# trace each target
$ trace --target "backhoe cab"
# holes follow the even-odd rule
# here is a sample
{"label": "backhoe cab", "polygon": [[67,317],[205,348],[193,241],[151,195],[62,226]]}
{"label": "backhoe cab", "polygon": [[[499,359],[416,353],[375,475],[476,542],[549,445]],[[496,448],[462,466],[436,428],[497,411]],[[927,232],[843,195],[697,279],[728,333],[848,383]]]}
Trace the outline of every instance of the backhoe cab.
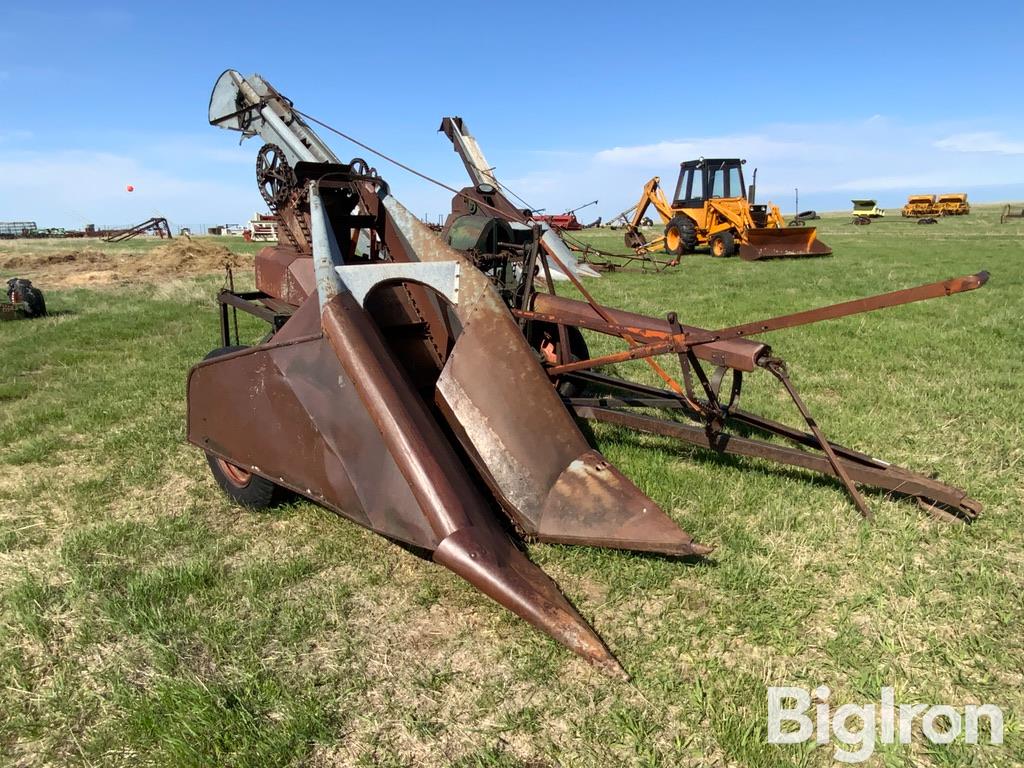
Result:
{"label": "backhoe cab", "polygon": [[[753,185],[748,193],[742,170],[742,159],[701,159],[682,162],[671,206],[666,201],[658,176],[647,183],[630,219],[625,236],[625,244],[643,255],[661,247],[671,255],[677,257],[692,253],[700,246],[707,246],[714,257],[726,257],[738,252],[744,260],[754,260],[766,258],[830,254],[832,250],[816,238],[816,228],[796,227],[787,228],[777,206],[755,204]],[[648,208],[653,204],[665,225],[664,236],[647,242],[638,228]]]}

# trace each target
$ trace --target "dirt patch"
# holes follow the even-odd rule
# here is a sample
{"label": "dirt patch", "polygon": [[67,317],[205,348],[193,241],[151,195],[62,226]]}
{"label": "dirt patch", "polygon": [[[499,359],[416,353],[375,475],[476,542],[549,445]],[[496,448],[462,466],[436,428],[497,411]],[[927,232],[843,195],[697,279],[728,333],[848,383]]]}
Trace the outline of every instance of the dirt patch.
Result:
{"label": "dirt patch", "polygon": [[167,279],[189,277],[222,272],[228,263],[234,268],[251,268],[254,262],[251,255],[236,253],[219,244],[181,238],[145,251],[108,253],[100,250],[86,249],[53,254],[24,253],[12,255],[0,254],[0,277],[18,276],[29,279],[44,289],[53,289],[154,282]]}

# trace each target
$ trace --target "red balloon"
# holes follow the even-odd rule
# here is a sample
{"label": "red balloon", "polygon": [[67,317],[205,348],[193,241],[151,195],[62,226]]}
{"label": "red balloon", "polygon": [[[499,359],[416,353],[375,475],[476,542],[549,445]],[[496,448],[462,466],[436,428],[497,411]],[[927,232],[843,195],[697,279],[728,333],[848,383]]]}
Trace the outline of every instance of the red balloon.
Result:
{"label": "red balloon", "polygon": [[126,186],[127,193],[128,192],[133,192],[134,190],[134,186],[130,184]]}

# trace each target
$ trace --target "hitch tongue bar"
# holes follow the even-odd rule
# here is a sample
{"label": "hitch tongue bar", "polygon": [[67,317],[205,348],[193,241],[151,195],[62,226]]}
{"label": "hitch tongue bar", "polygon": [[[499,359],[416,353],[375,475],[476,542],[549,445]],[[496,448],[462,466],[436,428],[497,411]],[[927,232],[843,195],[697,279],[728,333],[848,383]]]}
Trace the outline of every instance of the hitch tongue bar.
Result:
{"label": "hitch tongue bar", "polygon": [[989,280],[989,274],[986,270],[978,273],[840,303],[814,309],[708,332],[706,338],[701,334],[689,334],[686,343],[690,345],[705,343],[784,329],[876,310],[969,291],[979,288]]}

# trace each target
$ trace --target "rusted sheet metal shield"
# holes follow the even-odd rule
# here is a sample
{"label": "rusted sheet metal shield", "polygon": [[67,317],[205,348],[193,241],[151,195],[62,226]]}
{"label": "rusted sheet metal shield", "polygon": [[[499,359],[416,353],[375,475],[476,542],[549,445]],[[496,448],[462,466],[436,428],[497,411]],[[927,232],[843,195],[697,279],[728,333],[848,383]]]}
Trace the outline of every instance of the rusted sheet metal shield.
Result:
{"label": "rusted sheet metal shield", "polygon": [[[359,301],[371,291],[374,267],[341,266],[338,248],[316,194],[312,192],[314,251],[318,285],[333,284],[334,292],[321,290],[322,328],[415,499],[419,514],[409,507],[399,515],[425,519],[440,541],[434,548],[434,560],[457,573],[477,588],[608,673],[626,676],[595,632],[562,595],[555,584],[513,544],[494,516],[494,508],[481,494],[455,450],[404,372],[373,318]],[[459,302],[459,261],[447,260],[375,266],[382,283],[392,283],[405,273],[410,280],[439,288],[448,301]]]}
{"label": "rusted sheet metal shield", "polygon": [[449,424],[507,512],[526,533],[542,541],[588,544],[678,555],[702,554],[711,550],[696,544],[648,497],[589,446],[538,363],[538,359],[487,278],[456,251],[442,242],[390,195],[382,201],[396,234],[407,246],[404,251],[423,261],[461,261],[459,301],[455,309],[462,327],[436,385],[439,404]]}
{"label": "rusted sheet metal shield", "polygon": [[[453,570],[483,592],[609,674],[626,675],[596,633],[564,597],[550,578],[513,545],[443,432],[393,358],[374,321],[339,278],[330,297],[311,296],[271,343],[206,361],[191,370],[188,385],[188,439],[213,454],[318,501],[370,529],[432,552],[435,561]],[[325,269],[317,269],[318,284]]]}
{"label": "rusted sheet metal shield", "polygon": [[427,524],[402,512],[416,504],[379,432],[340,365],[337,356],[321,336],[317,303],[314,298],[303,306],[271,344],[200,363],[190,373],[188,383],[188,435],[191,442],[212,453],[293,490],[358,523],[393,538],[428,550],[440,541]]}
{"label": "rusted sheet metal shield", "polygon": [[750,228],[744,234],[746,242],[740,243],[739,254],[743,260],[748,260],[808,256],[822,256],[832,254],[832,249],[824,243],[818,240],[815,227],[786,227],[784,228]]}

